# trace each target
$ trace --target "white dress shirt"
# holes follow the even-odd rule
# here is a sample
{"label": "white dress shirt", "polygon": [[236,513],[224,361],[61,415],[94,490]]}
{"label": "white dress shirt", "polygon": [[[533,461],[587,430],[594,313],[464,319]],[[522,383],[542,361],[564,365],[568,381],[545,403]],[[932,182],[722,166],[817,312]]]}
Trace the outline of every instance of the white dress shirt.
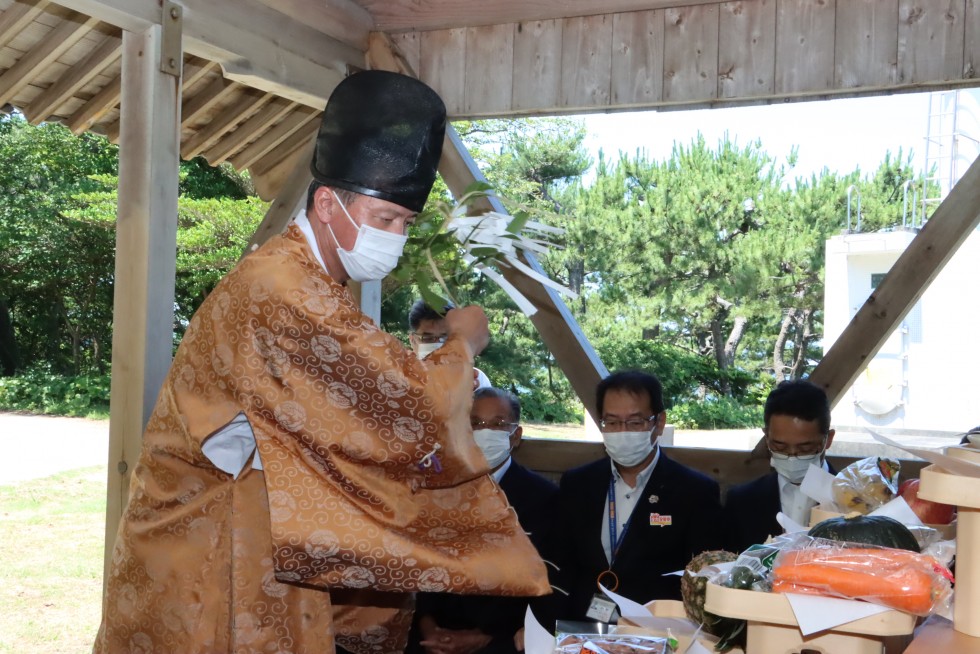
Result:
{"label": "white dress shirt", "polygon": [[[802,493],[799,484],[795,484],[782,475],[777,474],[780,492],[781,511],[801,526],[807,526],[809,522],[811,509],[817,505],[816,501]],[[821,464],[825,472],[829,470],[825,459]]]}
{"label": "white dress shirt", "polygon": [[[641,471],[637,476],[635,487],[630,487],[620,474],[614,462],[610,460],[613,478],[615,482],[614,489],[617,525],[616,534],[617,539],[621,538],[624,531],[649,479],[659,460],[660,450],[658,446],[654,457],[648,466]],[[610,542],[609,523],[610,516],[609,508],[608,489],[604,489],[607,498],[603,504],[603,518],[601,522],[601,542],[608,561],[612,563],[612,546]]]}

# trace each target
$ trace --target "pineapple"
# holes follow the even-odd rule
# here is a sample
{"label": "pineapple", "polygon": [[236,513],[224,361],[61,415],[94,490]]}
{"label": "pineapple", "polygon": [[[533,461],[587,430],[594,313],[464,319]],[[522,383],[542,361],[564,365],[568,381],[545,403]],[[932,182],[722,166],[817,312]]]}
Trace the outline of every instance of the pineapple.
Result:
{"label": "pineapple", "polygon": [[695,575],[702,568],[716,564],[735,561],[739,555],[723,550],[705,551],[694,557],[686,567],[681,580],[681,588],[682,598],[686,613],[691,620],[700,625],[708,633],[719,637],[716,651],[724,652],[736,646],[745,646],[746,621],[717,616],[704,610],[707,578]]}

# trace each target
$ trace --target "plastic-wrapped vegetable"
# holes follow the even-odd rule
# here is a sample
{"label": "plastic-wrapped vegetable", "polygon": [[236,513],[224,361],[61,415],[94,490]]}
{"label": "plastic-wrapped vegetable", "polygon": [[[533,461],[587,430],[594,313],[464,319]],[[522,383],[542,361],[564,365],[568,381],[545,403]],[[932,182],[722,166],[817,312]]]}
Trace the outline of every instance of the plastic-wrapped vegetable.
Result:
{"label": "plastic-wrapped vegetable", "polygon": [[854,546],[820,539],[813,539],[806,547],[783,550],[777,555],[772,572],[772,592],[815,594],[863,600],[921,616],[925,616],[947,607],[952,595],[951,584],[953,577],[949,570],[933,557],[905,550],[887,548]]}
{"label": "plastic-wrapped vegetable", "polygon": [[897,496],[900,465],[897,460],[883,457],[869,457],[854,462],[837,473],[832,485],[834,501],[840,511],[847,513],[855,511],[866,515]]}

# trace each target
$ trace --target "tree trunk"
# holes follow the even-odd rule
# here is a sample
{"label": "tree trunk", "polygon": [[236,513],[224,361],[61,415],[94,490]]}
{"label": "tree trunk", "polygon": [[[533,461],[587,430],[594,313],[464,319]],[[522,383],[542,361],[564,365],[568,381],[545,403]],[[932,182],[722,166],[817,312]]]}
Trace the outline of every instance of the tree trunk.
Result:
{"label": "tree trunk", "polygon": [[786,367],[783,356],[785,346],[788,339],[790,328],[794,321],[796,313],[796,309],[789,309],[785,314],[781,323],[780,330],[773,349],[773,367],[776,383],[778,384],[786,379],[785,370]]}
{"label": "tree trunk", "polygon": [[797,348],[792,366],[790,370],[790,379],[799,379],[802,375],[807,363],[807,353],[808,347],[814,336],[812,332],[813,310],[804,310],[799,317],[799,328],[798,326],[799,337],[797,340]]}
{"label": "tree trunk", "polygon": [[17,347],[12,321],[8,305],[4,300],[0,299],[0,376],[13,376],[16,372],[18,360]]}
{"label": "tree trunk", "polygon": [[726,367],[731,367],[734,363],[737,349],[747,329],[748,323],[748,318],[744,316],[736,316],[734,320],[734,324],[724,347],[723,355],[726,363]]}

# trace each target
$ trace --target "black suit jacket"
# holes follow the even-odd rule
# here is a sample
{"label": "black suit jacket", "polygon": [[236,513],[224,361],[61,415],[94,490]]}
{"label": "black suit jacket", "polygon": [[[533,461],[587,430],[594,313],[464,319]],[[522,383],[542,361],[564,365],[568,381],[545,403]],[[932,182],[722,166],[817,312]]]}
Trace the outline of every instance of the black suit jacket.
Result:
{"label": "black suit jacket", "polygon": [[[619,579],[617,593],[641,603],[656,599],[680,599],[680,578],[663,574],[683,569],[695,554],[721,546],[720,522],[721,514],[719,486],[715,481],[670,459],[661,451],[660,458],[650,477],[630,518],[629,526],[612,567]],[[567,472],[562,477],[558,498],[560,532],[556,529],[545,553],[560,566],[554,584],[570,594],[562,601],[556,592],[548,614],[539,617],[550,623],[552,619],[584,620],[593,595],[597,592],[596,577],[609,567],[601,542],[605,509],[612,474],[610,459],[603,459]],[[669,525],[655,525],[652,514],[657,514],[661,523],[669,517]]]}
{"label": "black suit jacket", "polygon": [[[764,543],[769,536],[778,536],[784,532],[776,519],[776,514],[782,510],[777,472],[773,471],[768,474],[749,482],[731,487],[727,493],[724,511],[725,549],[735,553],[740,553],[752,545]],[[836,474],[835,470],[828,466],[830,474]]]}
{"label": "black suit jacket", "polygon": [[[491,644],[480,652],[507,654],[516,653],[513,643],[513,636],[523,625],[529,598],[485,596],[466,596],[432,593],[418,593],[416,616],[431,615],[440,627],[452,629],[477,629],[493,637]],[[541,552],[555,519],[554,500],[559,488],[554,483],[512,461],[510,467],[501,479],[500,486],[517,514],[520,523],[537,549]],[[410,636],[409,652],[423,651],[418,643],[420,639],[416,624]]]}

